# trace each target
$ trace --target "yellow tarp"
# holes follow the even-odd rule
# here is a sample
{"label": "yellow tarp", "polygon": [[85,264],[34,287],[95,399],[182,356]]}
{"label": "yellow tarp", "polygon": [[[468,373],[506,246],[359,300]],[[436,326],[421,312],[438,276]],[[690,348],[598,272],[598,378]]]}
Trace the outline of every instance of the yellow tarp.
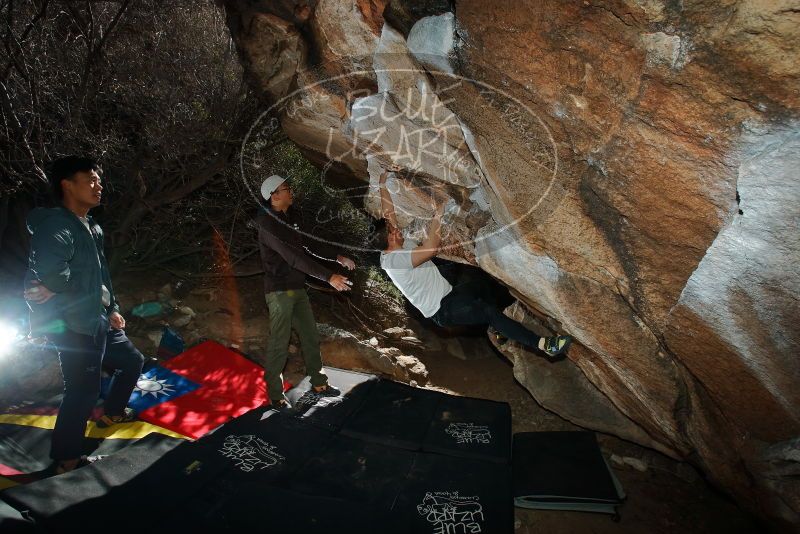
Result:
{"label": "yellow tarp", "polygon": [[[137,421],[129,423],[124,423],[105,428],[98,428],[93,421],[89,422],[87,436],[91,438],[120,439],[139,439],[151,433],[157,433],[172,437],[186,439],[191,438],[167,429],[142,421]],[[0,423],[30,426],[45,429],[54,429],[56,415],[31,415],[9,414],[0,414]]]}

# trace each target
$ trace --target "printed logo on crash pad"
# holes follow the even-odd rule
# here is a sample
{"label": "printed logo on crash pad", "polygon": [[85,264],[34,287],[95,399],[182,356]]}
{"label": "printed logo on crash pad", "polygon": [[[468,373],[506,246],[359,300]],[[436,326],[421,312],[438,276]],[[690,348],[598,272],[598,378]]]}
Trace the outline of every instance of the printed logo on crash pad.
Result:
{"label": "printed logo on crash pad", "polygon": [[492,437],[489,427],[484,425],[476,425],[473,423],[450,423],[445,430],[446,433],[454,438],[458,444],[467,443],[480,443],[487,444],[491,442]]}
{"label": "printed logo on crash pad", "polygon": [[426,519],[431,525],[434,533],[448,533],[452,532],[475,533],[483,532],[481,524],[484,520],[483,512],[478,496],[466,497],[459,496],[459,491],[452,492],[427,492],[421,504],[417,505],[418,514]]}
{"label": "printed logo on crash pad", "polygon": [[130,407],[139,412],[164,402],[169,401],[198,389],[201,385],[162,367],[155,367],[140,375],[129,402]]}
{"label": "printed logo on crash pad", "polygon": [[224,457],[234,460],[236,467],[245,472],[250,472],[256,470],[260,470],[272,467],[284,461],[286,458],[277,452],[277,447],[270,444],[262,439],[252,435],[228,435],[220,451]]}

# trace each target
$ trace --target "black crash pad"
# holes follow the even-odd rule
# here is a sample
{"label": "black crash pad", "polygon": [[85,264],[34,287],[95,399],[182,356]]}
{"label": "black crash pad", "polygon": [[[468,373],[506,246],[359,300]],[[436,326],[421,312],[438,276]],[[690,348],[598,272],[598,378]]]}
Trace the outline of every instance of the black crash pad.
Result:
{"label": "black crash pad", "polygon": [[0,501],[0,531],[4,534],[8,534],[36,532],[35,524],[28,520],[18,511],[5,502]]}
{"label": "black crash pad", "polygon": [[[413,464],[415,453],[338,435],[333,435],[316,453],[311,455],[299,471],[288,480],[266,480],[264,476],[231,476],[229,471],[174,510],[170,517],[159,523],[165,527],[179,527],[184,531],[198,529],[202,531],[229,532],[255,531],[328,532],[408,534],[408,528],[396,521],[391,510]],[[281,414],[268,416],[267,422],[280,422],[283,429],[287,418]]]}
{"label": "black crash pad", "polygon": [[225,457],[231,464],[218,474],[216,482],[230,481],[232,485],[250,484],[285,484],[305,464],[309,457],[326,448],[332,436],[330,431],[312,425],[300,419],[272,410],[255,409],[223,425],[197,441],[195,445],[210,455]]}
{"label": "black crash pad", "polygon": [[442,396],[422,445],[423,451],[508,464],[511,460],[511,410],[507,403],[464,397]]}
{"label": "black crash pad", "polygon": [[300,493],[321,497],[338,498],[386,510],[390,509],[413,463],[413,452],[344,436],[338,435],[333,437],[324,450],[308,459],[303,467],[289,483],[289,488]]}
{"label": "black crash pad", "polygon": [[390,511],[339,498],[309,495],[274,486],[235,486],[222,484],[208,487],[167,518],[159,522],[159,528],[166,531],[232,533],[251,532],[280,532],[310,534],[346,533],[351,534],[411,534],[394,521]]}
{"label": "black crash pad", "polygon": [[513,440],[513,464],[514,502],[516,506],[527,508],[587,511],[616,514],[618,506],[623,502],[625,495],[619,483],[603,457],[593,432],[531,432],[515,434]]}
{"label": "black crash pad", "polygon": [[342,434],[380,444],[412,450],[419,450],[428,431],[440,400],[445,396],[441,393],[386,380],[381,380],[372,387],[361,406],[347,420],[341,430]]}
{"label": "black crash pad", "polygon": [[186,499],[215,477],[218,472],[228,464],[228,460],[219,461],[197,449],[194,443],[157,434],[150,434],[121,451],[72,472],[25,485],[12,487],[0,493],[2,499],[19,511],[27,511],[37,524],[49,529],[66,532],[84,530],[88,518],[97,524],[117,525],[121,518],[129,516],[131,510],[146,510],[147,517],[154,519],[176,504]]}
{"label": "black crash pad", "polygon": [[402,526],[403,531],[411,533],[456,532],[487,532],[503,534],[513,533],[514,519],[510,466],[428,453],[416,453],[413,466],[392,511],[395,523]]}
{"label": "black crash pad", "polygon": [[[0,463],[26,474],[35,474],[46,470],[52,465],[52,460],[49,455],[52,441],[52,429],[42,428],[19,424],[0,424]],[[111,439],[85,438],[82,453],[86,455],[101,456],[112,454],[134,443],[134,440],[124,439]]]}

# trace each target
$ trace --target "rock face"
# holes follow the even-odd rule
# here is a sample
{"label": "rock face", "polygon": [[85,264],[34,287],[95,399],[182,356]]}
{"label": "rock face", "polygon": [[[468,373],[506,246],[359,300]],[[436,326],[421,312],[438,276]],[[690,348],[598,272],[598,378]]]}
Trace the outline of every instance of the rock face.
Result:
{"label": "rock face", "polygon": [[425,1],[329,0],[314,2],[225,1],[231,31],[251,81],[280,118],[284,130],[315,162],[346,171],[373,186],[363,201],[368,213],[380,214],[375,185],[382,165],[395,162],[406,170],[388,180],[407,237],[421,236],[436,202],[447,202],[445,245],[440,256],[477,265],[511,288],[520,303],[508,312],[575,337],[577,344],[563,368],[547,377],[592,401],[569,404],[544,383],[529,355],[509,350],[517,378],[543,403],[577,423],[617,434],[692,462],[742,504],[778,525],[800,525],[800,489],[793,474],[798,470],[800,423],[800,268],[800,31],[800,6],[796,1],[691,3],[627,0],[603,3],[525,0],[515,3]]}
{"label": "rock face", "polygon": [[356,370],[371,373],[378,372],[402,381],[423,380],[427,378],[428,372],[424,365],[413,356],[405,355],[398,349],[393,347],[379,348],[373,346],[368,343],[360,341],[350,333],[319,322],[318,327],[321,338],[320,349],[325,363],[330,366]]}

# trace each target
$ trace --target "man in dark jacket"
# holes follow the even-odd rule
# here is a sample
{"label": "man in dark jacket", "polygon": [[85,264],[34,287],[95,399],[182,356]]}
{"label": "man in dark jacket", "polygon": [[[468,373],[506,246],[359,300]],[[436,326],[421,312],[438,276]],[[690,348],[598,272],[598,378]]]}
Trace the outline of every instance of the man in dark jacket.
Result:
{"label": "man in dark jacket", "polygon": [[64,393],[52,437],[51,456],[54,460],[56,473],[70,471],[79,465],[84,446],[86,423],[99,396],[102,367],[114,372],[111,389],[104,405],[104,414],[96,425],[102,427],[133,420],[134,414],[125,406],[140,375],[144,358],[124,334],[125,321],[116,302],[104,253],[102,230],[88,214],[90,209],[100,204],[103,189],[98,164],[89,158],[70,156],[54,161],[49,178],[53,194],[61,205],[53,209],[37,208],[28,215],[28,228],[32,235],[28,269],[25,279],[25,296],[31,309],[31,332],[35,337],[46,336],[58,350],[64,384]]}
{"label": "man in dark jacket", "polygon": [[[316,324],[305,287],[305,276],[309,275],[327,282],[338,291],[350,290],[350,283],[348,279],[316,261],[314,257],[329,261],[335,260],[310,252],[304,245],[301,232],[299,214],[292,208],[293,198],[291,189],[283,177],[272,175],[261,184],[261,195],[269,202],[266,210],[257,217],[260,251],[265,274],[264,285],[270,320],[270,335],[267,348],[265,372],[268,393],[272,406],[278,409],[289,408],[289,404],[283,393],[283,381],[282,372],[288,358],[288,345],[292,327],[297,331],[305,363],[306,370],[315,391],[321,394],[338,394],[338,390],[327,384],[327,378],[323,371]],[[354,262],[345,256],[337,255],[335,261],[351,270],[355,268]]]}

